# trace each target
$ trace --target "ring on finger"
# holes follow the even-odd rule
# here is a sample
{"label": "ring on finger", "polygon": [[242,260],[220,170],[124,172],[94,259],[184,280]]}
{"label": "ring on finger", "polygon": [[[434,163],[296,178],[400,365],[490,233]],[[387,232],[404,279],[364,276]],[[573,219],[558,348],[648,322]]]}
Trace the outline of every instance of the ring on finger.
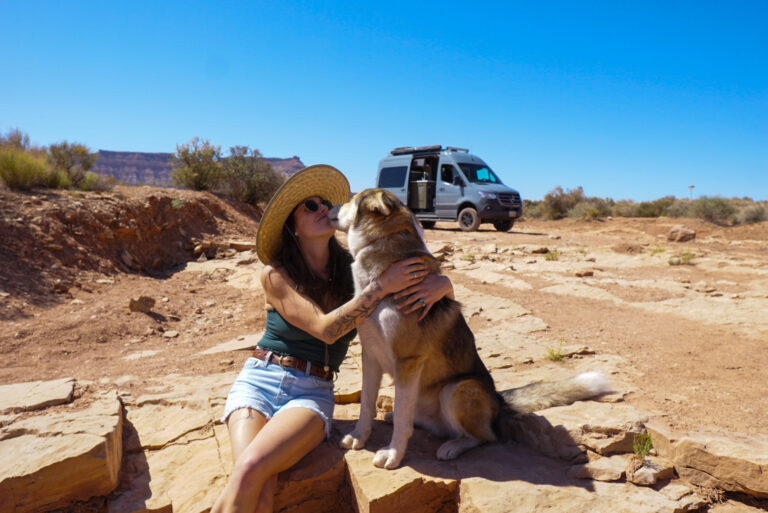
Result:
{"label": "ring on finger", "polygon": [[423,298],[421,298],[417,300],[420,304],[421,308],[425,308],[426,306],[426,304]]}

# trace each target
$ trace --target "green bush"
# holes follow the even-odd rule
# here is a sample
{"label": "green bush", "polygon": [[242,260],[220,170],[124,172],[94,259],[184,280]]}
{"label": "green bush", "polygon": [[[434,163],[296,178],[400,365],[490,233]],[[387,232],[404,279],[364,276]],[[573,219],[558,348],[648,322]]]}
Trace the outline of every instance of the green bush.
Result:
{"label": "green bush", "polygon": [[633,215],[633,217],[642,217],[651,218],[665,216],[668,208],[676,202],[674,196],[667,196],[650,202],[642,202],[636,205]]}
{"label": "green bush", "polygon": [[80,186],[81,190],[86,191],[109,191],[113,189],[117,181],[113,176],[109,175],[105,176],[92,172],[88,172],[85,176],[84,180]]}
{"label": "green bush", "polygon": [[5,146],[0,148],[0,178],[8,188],[22,190],[28,190],[35,187],[48,186],[50,175],[49,167],[44,156],[39,155],[19,149],[13,146]]}
{"label": "green bush", "polygon": [[765,207],[761,204],[755,204],[743,208],[737,213],[736,219],[739,224],[752,224],[765,221],[768,219],[768,215]]}
{"label": "green bush", "polygon": [[567,216],[569,211],[579,203],[585,200],[582,187],[569,190],[566,193],[561,186],[557,186],[544,197],[542,208],[543,217],[547,219],[561,219]]}
{"label": "green bush", "polygon": [[52,144],[48,149],[49,158],[54,168],[64,172],[73,186],[78,187],[82,187],[86,179],[88,171],[92,168],[97,158],[97,154],[91,154],[89,149],[85,145],[64,141],[57,144]]}
{"label": "green bush", "polygon": [[567,212],[568,217],[581,220],[593,220],[606,217],[612,215],[612,210],[606,201],[599,198],[592,197],[578,203]]}
{"label": "green bush", "polygon": [[209,141],[194,137],[188,144],[177,145],[177,150],[173,157],[174,167],[172,174],[173,182],[178,186],[195,190],[206,190],[211,191],[217,188],[224,180],[224,174],[221,162],[221,151],[219,146],[214,146]]}
{"label": "green bush", "polygon": [[50,169],[49,172],[48,177],[44,186],[49,188],[56,189],[69,189],[72,185],[71,181],[67,173],[62,170]]}
{"label": "green bush", "polygon": [[535,201],[524,199],[523,202],[523,216],[532,218],[539,219],[543,216],[542,207],[542,201]]}
{"label": "green bush", "polygon": [[728,224],[732,219],[735,213],[735,209],[727,199],[720,197],[705,197],[694,200],[689,211],[689,216],[700,218],[712,223],[722,225]]}
{"label": "green bush", "polygon": [[263,160],[262,156],[258,150],[251,150],[246,146],[235,146],[230,148],[230,156],[224,159],[222,163],[223,169],[223,182],[220,191],[243,201],[255,205],[268,201],[283,181],[267,162]]}
{"label": "green bush", "polygon": [[692,201],[685,199],[676,199],[671,205],[667,207],[666,212],[666,216],[674,218],[691,217],[690,212],[692,204]]}

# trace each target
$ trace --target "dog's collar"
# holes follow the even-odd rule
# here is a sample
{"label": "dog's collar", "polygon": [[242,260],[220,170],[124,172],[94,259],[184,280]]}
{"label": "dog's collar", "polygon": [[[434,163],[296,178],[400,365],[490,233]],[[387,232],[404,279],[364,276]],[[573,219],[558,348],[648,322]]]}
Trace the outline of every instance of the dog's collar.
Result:
{"label": "dog's collar", "polygon": [[357,255],[369,246],[381,240],[392,236],[402,232],[409,231],[409,227],[403,227],[403,228],[374,239],[368,242],[357,250],[353,255],[353,258],[357,258]]}

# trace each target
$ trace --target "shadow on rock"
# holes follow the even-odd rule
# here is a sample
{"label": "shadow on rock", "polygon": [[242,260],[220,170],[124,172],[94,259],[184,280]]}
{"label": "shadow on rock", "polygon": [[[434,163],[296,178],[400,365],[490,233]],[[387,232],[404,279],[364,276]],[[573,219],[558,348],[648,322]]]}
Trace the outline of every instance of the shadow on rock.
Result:
{"label": "shadow on rock", "polygon": [[[421,475],[439,479],[460,480],[476,478],[494,482],[504,482],[517,481],[538,485],[581,488],[587,491],[594,491],[593,481],[574,478],[567,475],[572,463],[547,456],[524,444],[511,440],[507,440],[486,444],[467,451],[455,460],[445,461],[438,460],[436,456],[437,450],[447,440],[415,427],[404,459],[400,468],[409,468]],[[360,465],[365,472],[374,471],[380,473],[379,478],[384,478],[391,471],[376,469],[373,465],[373,458],[376,451],[387,446],[392,436],[392,426],[384,421],[376,421],[365,449],[355,452],[362,453]],[[356,421],[348,420],[340,421],[335,420],[333,441],[338,442],[344,434],[349,433],[354,427]],[[350,475],[357,471],[348,459]]]}

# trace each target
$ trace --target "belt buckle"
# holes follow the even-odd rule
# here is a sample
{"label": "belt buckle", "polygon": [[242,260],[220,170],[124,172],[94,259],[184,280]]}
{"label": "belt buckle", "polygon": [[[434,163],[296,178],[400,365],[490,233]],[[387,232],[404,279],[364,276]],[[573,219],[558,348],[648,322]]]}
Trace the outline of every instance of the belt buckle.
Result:
{"label": "belt buckle", "polygon": [[278,360],[278,364],[283,368],[286,368],[283,363],[283,359],[284,359],[286,355],[280,355]]}

